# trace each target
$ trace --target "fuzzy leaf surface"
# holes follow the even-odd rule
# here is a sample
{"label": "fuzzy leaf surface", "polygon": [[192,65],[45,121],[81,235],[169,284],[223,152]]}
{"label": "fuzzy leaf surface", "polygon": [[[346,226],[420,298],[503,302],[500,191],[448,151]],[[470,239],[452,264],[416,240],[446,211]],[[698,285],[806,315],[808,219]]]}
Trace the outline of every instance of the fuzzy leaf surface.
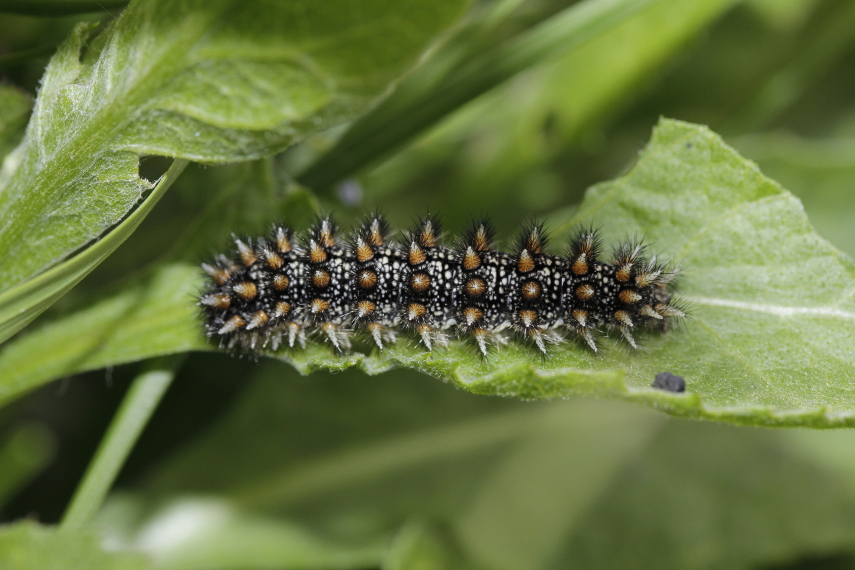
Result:
{"label": "fuzzy leaf surface", "polygon": [[[456,341],[449,349],[428,353],[404,341],[380,355],[367,351],[335,356],[325,344],[313,343],[305,350],[279,355],[305,374],[318,369],[342,370],[355,365],[373,374],[398,366],[408,367],[454,383],[471,392],[535,399],[582,395],[623,399],[645,403],[676,415],[758,425],[830,427],[855,425],[855,387],[849,377],[855,358],[851,349],[855,335],[855,267],[852,260],[818,236],[809,224],[798,200],[703,127],[664,119],[637,164],[625,177],[591,188],[576,218],[563,229],[585,222],[602,223],[607,243],[617,243],[628,235],[645,235],[653,251],[683,268],[682,297],[690,306],[690,316],[680,331],[644,336],[640,351],[631,352],[608,340],[599,355],[570,342],[555,349],[543,360],[531,348],[516,342],[484,360],[469,345]],[[39,335],[80,333],[73,325],[75,315],[24,338],[0,355],[0,366],[10,371],[3,396],[8,398],[58,376],[33,373],[32,364],[48,357],[34,356],[62,339],[39,343]],[[99,345],[100,360],[64,373],[95,367],[114,355],[113,364],[163,353],[163,346],[151,351],[139,336],[119,333],[137,325],[116,317],[110,321],[88,320],[92,330],[112,325],[115,337]],[[205,346],[186,297],[169,312],[174,321],[169,333],[178,335],[171,352]],[[686,394],[674,394],[650,388],[656,374],[667,370],[687,379]],[[193,275],[187,291],[197,288],[201,277],[189,267],[183,270]],[[161,316],[167,314],[163,299],[151,298]]]}
{"label": "fuzzy leaf surface", "polygon": [[151,192],[134,212],[94,244],[60,264],[39,275],[30,281],[0,293],[0,344],[28,324],[81,280],[117,248],[139,225],[186,166],[187,160],[180,159],[175,161],[160,179]]}
{"label": "fuzzy leaf surface", "polygon": [[466,3],[462,0],[443,0],[439,2],[373,0],[356,6],[343,1],[324,2],[267,0],[248,4],[232,0],[136,0],[97,37],[91,25],[80,25],[60,47],[47,68],[23,144],[4,162],[0,183],[0,292],[28,279],[94,239],[119,220],[136,204],[150,184],[138,176],[138,155],[158,154],[209,162],[243,160],[271,154],[314,132],[355,117],[410,65],[436,35],[452,23]]}

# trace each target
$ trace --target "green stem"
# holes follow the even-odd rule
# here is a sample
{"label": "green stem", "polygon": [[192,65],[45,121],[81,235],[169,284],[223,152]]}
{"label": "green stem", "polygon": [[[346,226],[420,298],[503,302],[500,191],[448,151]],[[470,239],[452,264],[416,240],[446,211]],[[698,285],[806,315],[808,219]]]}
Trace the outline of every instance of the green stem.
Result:
{"label": "green stem", "polygon": [[300,183],[316,189],[325,189],[410,139],[454,110],[524,70],[553,56],[567,52],[611,30],[658,0],[584,0],[504,44],[474,58],[439,81],[418,85],[418,74],[409,80],[405,80],[395,93],[352,126],[330,150],[295,176]]}
{"label": "green stem", "polygon": [[133,382],[124,398],[70,503],[59,526],[64,530],[77,529],[86,525],[96,514],[130,452],[173,379],[183,357],[178,355],[153,360]]}

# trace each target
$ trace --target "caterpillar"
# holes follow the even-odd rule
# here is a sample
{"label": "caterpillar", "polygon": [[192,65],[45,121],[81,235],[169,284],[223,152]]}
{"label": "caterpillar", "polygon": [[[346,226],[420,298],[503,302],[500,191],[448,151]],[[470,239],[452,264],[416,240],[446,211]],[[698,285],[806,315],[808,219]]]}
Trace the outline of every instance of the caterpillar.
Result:
{"label": "caterpillar", "polygon": [[646,254],[647,247],[636,241],[624,243],[613,250],[610,261],[601,261],[602,241],[598,231],[588,227],[577,230],[565,255],[558,256],[545,253],[548,237],[540,223],[526,226],[510,253],[496,249],[492,225],[486,218],[475,222],[454,247],[443,246],[440,221],[432,215],[422,219],[398,240],[390,240],[390,226],[380,214],[371,214],[344,238],[331,217],[321,218],[300,238],[286,225],[275,225],[266,239],[235,238],[236,252],[232,257],[221,255],[201,266],[210,278],[199,298],[207,335],[227,349],[255,352],[268,347],[275,351],[285,344],[305,346],[308,335],[324,338],[339,352],[349,351],[353,334],[367,335],[381,350],[402,332],[413,334],[428,349],[446,346],[451,335],[471,337],[485,357],[490,347],[506,344],[512,334],[532,343],[544,353],[571,333],[594,351],[598,351],[598,337],[615,330],[630,347],[637,348],[634,332],[641,329],[666,331],[687,313],[673,297],[676,271]]}

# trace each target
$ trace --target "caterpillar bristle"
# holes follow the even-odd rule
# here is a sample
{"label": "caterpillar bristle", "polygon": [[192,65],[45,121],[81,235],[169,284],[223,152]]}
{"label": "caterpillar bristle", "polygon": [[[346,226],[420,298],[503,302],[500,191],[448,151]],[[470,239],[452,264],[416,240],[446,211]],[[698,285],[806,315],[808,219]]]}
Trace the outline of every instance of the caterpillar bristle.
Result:
{"label": "caterpillar bristle", "polygon": [[408,235],[408,240],[412,243],[416,243],[420,248],[429,249],[437,247],[441,238],[442,232],[441,222],[434,214],[428,214],[419,220],[417,224],[411,229]]}
{"label": "caterpillar bristle", "polygon": [[678,270],[648,255],[647,247],[637,239],[624,242],[613,249],[610,262],[601,261],[602,241],[599,231],[590,226],[577,229],[564,256],[546,254],[549,238],[542,224],[530,223],[520,235],[510,254],[494,248],[495,231],[487,218],[476,219],[454,248],[443,246],[440,221],[432,214],[421,219],[396,243],[390,239],[390,227],[383,216],[377,212],[367,215],[354,230],[342,238],[332,217],[319,218],[300,238],[285,224],[275,225],[266,238],[234,238],[234,257],[217,256],[202,266],[210,281],[197,300],[205,319],[207,335],[227,349],[257,354],[263,350],[304,347],[309,337],[328,343],[335,352],[350,352],[354,336],[361,336],[381,350],[397,341],[399,332],[407,332],[428,351],[446,346],[453,335],[468,338],[474,350],[484,358],[508,342],[510,331],[544,356],[570,333],[595,352],[599,351],[598,338],[612,330],[628,347],[638,348],[637,335],[645,330],[665,332],[687,316],[688,310],[674,295]]}
{"label": "caterpillar bristle", "polygon": [[242,239],[235,237],[235,243],[239,257],[244,266],[249,267],[257,260],[257,255],[251,244],[251,241],[247,239],[247,244]]}
{"label": "caterpillar bristle", "polygon": [[538,222],[532,222],[524,227],[518,239],[516,247],[516,252],[519,256],[522,252],[527,252],[533,255],[539,255],[543,253],[549,240],[548,234],[545,232],[543,224]]}
{"label": "caterpillar bristle", "polygon": [[470,247],[475,251],[486,251],[493,247],[493,243],[495,238],[495,231],[489,218],[481,216],[481,218],[473,221],[470,228],[465,233],[462,242],[462,247]]}
{"label": "caterpillar bristle", "polygon": [[276,251],[280,254],[289,254],[293,249],[293,233],[290,227],[286,225],[276,225],[271,229],[270,236],[271,241],[275,246]]}

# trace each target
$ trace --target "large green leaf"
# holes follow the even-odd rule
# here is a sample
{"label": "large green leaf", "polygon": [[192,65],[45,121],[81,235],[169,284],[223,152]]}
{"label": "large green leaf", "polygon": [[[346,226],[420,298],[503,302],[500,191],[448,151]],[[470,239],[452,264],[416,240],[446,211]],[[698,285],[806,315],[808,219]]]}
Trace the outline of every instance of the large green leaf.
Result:
{"label": "large green leaf", "polygon": [[[150,356],[202,349],[206,346],[194,322],[196,315],[193,296],[198,280],[198,273],[195,268],[184,265],[166,266],[155,274],[138,278],[135,284],[117,295],[86,310],[77,312],[71,319],[58,321],[8,344],[3,353],[8,360],[0,363],[1,378],[0,401],[4,401],[32,388],[47,379],[64,376],[71,370],[83,370],[94,369],[139,359],[139,349],[145,346],[145,352]],[[52,357],[44,359],[30,357],[41,351],[48,351]]]}
{"label": "large green leaf", "polygon": [[[383,354],[333,355],[326,345],[314,344],[304,351],[288,352],[280,356],[305,373],[324,368],[339,370],[356,365],[373,374],[398,366],[410,367],[454,383],[470,392],[536,398],[580,395],[603,396],[643,402],[677,415],[763,425],[807,425],[817,427],[855,425],[855,396],[847,379],[853,360],[855,268],[850,260],[817,235],[808,223],[798,201],[705,128],[674,121],[662,121],[636,167],[622,179],[592,188],[573,223],[593,221],[603,226],[610,243],[631,233],[645,234],[656,251],[683,268],[683,298],[692,306],[683,330],[645,337],[642,349],[633,353],[609,345],[598,355],[569,342],[543,360],[526,347],[516,343],[483,361],[463,342],[431,354],[402,342]],[[68,373],[93,366],[57,366],[50,375],[33,373],[34,362],[48,362],[49,347],[62,342],[56,331],[80,335],[74,324],[80,315],[52,325],[21,340],[0,355],[0,366],[9,371],[3,384],[8,398],[57,376],[59,368]],[[101,353],[99,362],[116,355],[115,364],[164,352],[163,343],[154,350],[127,331],[137,325],[115,318],[88,321],[90,330],[110,330],[114,338],[97,345],[111,349]],[[173,318],[174,351],[203,345],[188,302],[170,305],[151,296],[158,309],[150,318]],[[687,394],[673,394],[650,388],[655,374],[667,370],[687,378]],[[191,291],[200,281],[185,285]]]}
{"label": "large green leaf", "polygon": [[803,202],[810,219],[818,232],[851,256],[855,255],[855,226],[852,222],[855,215],[855,203],[852,199],[852,181],[855,176],[855,139],[851,132],[828,138],[805,138],[782,132],[774,132],[740,137],[733,142],[737,149],[759,164],[763,171],[787,187]]}
{"label": "large green leaf", "polygon": [[90,532],[62,532],[27,521],[8,526],[0,527],[0,567],[10,570],[138,570],[151,567],[140,555],[126,553],[107,553],[99,546],[97,538]]}
{"label": "large green leaf", "polygon": [[238,160],[262,156],[281,150],[307,134],[350,119],[377,97],[458,14],[466,2],[460,0],[434,2],[373,0],[356,8],[345,2],[273,1],[247,3],[230,0],[142,0],[132,3],[108,28],[93,39],[91,26],[79,25],[48,66],[24,142],[4,165],[0,178],[0,291],[21,283],[92,240],[124,216],[149,185],[137,175],[139,154],[161,154],[204,161]]}
{"label": "large green leaf", "polygon": [[187,161],[179,159],[174,162],[145,199],[130,215],[93,245],[76,254],[69,259],[26,282],[0,293],[0,342],[4,341],[29,323],[81,280],[118,247],[139,225],[186,166]]}
{"label": "large green leaf", "polygon": [[[19,389],[26,389],[47,378],[64,375],[67,370],[95,369],[135,360],[135,353],[142,344],[152,353],[167,354],[210,348],[197,334],[195,299],[199,284],[198,268],[185,263],[168,263],[137,271],[139,261],[133,254],[147,253],[151,243],[160,250],[161,258],[202,257],[210,254],[212,243],[220,243],[223,226],[236,231],[265,231],[271,216],[308,218],[316,207],[309,192],[293,185],[282,193],[268,182],[269,159],[210,168],[194,167],[178,181],[177,194],[206,189],[205,195],[180,209],[181,196],[173,195],[168,210],[174,219],[149,219],[121,250],[104,264],[89,282],[97,284],[114,273],[127,276],[119,283],[89,291],[87,297],[109,299],[77,312],[71,320],[59,320],[39,334],[27,336],[25,341],[11,344],[9,350],[24,368],[0,363],[0,370],[12,374],[9,384],[0,388],[0,402]],[[44,284],[37,289],[21,288],[34,294],[43,295],[69,283],[50,279],[54,275],[82,277],[82,272],[61,271],[71,263],[86,270],[116,248],[121,239],[113,234],[127,234],[125,225],[138,223],[165,189],[162,182],[131,216],[96,244],[34,280]],[[33,343],[54,347],[52,358],[31,360],[26,356],[40,349]],[[15,303],[1,303],[13,314],[17,314]],[[16,304],[25,306],[28,299],[24,298]],[[25,382],[15,389],[16,380]],[[0,299],[11,297],[7,292]],[[177,226],[172,232],[168,225]],[[116,294],[116,284],[121,292]]]}
{"label": "large green leaf", "polygon": [[[785,568],[852,568],[855,531],[855,502],[851,490],[851,473],[834,469],[831,463],[806,459],[791,442],[798,431],[745,430],[727,426],[672,421],[665,424],[642,452],[603,487],[583,520],[566,537],[561,548],[545,568],[648,568],[675,570]],[[820,446],[831,436],[840,436],[850,448],[854,441],[849,430],[838,433],[818,432],[803,434],[812,446]],[[798,563],[800,558],[839,560],[840,566]]]}
{"label": "large green leaf", "polygon": [[[217,495],[225,512],[242,512],[359,542],[403,526],[389,556],[390,566],[410,542],[410,558],[449,558],[458,549],[477,563],[462,567],[523,570],[554,568],[729,568],[748,569],[791,560],[806,553],[823,557],[850,552],[855,534],[855,507],[851,431],[740,429],[728,426],[671,419],[634,405],[590,400],[535,402],[476,397],[403,370],[370,378],[353,371],[301,379],[283,366],[265,364],[257,375],[249,365],[240,380],[250,384],[238,403],[219,422],[140,479],[104,511],[100,526],[107,529],[121,527],[117,511],[129,498],[137,505],[153,506],[148,515],[126,516],[134,538],[155,522],[164,524],[175,505],[194,503],[186,497]],[[191,381],[203,387],[210,372],[222,367],[215,359],[199,357],[189,361]],[[177,540],[170,554],[180,555],[183,545]],[[189,542],[199,546],[205,533]],[[238,548],[222,543],[209,548]]]}

